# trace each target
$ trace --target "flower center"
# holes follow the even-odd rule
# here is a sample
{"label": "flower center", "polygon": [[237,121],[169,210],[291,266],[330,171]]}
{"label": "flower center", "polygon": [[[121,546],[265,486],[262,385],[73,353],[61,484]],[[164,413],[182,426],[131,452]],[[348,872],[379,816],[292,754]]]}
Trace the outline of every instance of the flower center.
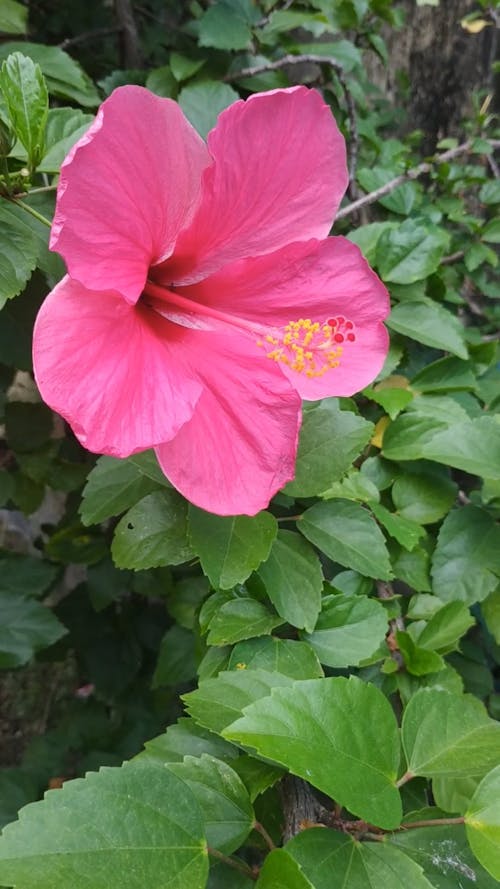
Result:
{"label": "flower center", "polygon": [[148,280],[143,293],[144,304],[171,322],[193,329],[208,330],[220,328],[221,323],[227,329],[237,329],[254,339],[258,347],[265,349],[268,358],[310,378],[323,376],[327,371],[339,367],[344,345],[356,342],[354,323],[340,315],[321,322],[305,319],[291,320],[282,328],[269,327],[217,309],[184,296],[177,290],[171,290]]}

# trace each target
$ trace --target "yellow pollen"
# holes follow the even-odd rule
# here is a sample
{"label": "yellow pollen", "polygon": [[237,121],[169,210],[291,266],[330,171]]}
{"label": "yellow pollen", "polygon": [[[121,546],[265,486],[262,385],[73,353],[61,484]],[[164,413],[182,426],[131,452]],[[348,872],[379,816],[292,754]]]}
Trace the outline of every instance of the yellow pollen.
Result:
{"label": "yellow pollen", "polygon": [[276,330],[257,340],[257,345],[266,348],[266,343],[275,347],[267,352],[267,357],[288,367],[298,373],[304,373],[307,378],[321,377],[330,370],[339,367],[344,345],[348,346],[355,341],[354,324],[340,315],[322,322],[305,319],[291,320],[283,328],[281,332]]}

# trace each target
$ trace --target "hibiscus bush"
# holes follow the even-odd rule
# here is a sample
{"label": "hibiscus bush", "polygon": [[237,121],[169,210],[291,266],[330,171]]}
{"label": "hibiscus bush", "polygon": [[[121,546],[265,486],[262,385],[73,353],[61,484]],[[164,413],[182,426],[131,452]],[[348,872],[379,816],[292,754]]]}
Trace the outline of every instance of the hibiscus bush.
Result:
{"label": "hibiscus bush", "polygon": [[[500,884],[500,378],[498,352],[499,130],[487,86],[472,94],[462,125],[424,153],[425,137],[404,114],[410,87],[401,74],[395,102],[382,89],[390,46],[405,36],[404,6],[383,0],[159,2],[39,6],[4,0],[0,4],[0,366],[2,429],[0,591],[0,695],[6,715],[0,731],[1,886],[23,889],[358,889],[489,889]],[[471,41],[497,23],[498,12],[485,2],[456,25]]]}

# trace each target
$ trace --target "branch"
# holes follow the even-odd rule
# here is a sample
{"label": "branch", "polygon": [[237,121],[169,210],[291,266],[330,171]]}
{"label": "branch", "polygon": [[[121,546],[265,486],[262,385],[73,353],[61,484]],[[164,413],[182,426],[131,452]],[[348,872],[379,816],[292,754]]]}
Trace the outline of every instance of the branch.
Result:
{"label": "branch", "polygon": [[273,62],[268,62],[258,65],[241,69],[225,76],[224,81],[232,81],[271,71],[279,70],[284,67],[307,63],[329,66],[331,70],[335,72],[343,91],[347,109],[350,132],[350,138],[348,148],[348,167],[351,193],[355,186],[355,178],[359,139],[354,101],[345,77],[344,69],[341,64],[337,62],[329,56],[308,54],[293,55],[289,54]]}
{"label": "branch", "polygon": [[[406,181],[413,180],[429,172],[437,165],[445,163],[470,151],[474,140],[469,140],[436,156],[430,161],[422,163],[415,167],[410,168],[406,171],[372,192],[367,194],[338,211],[336,221],[351,215],[367,205],[375,202],[385,195],[389,194]],[[500,140],[490,139],[486,140],[493,149],[500,149]]]}
{"label": "branch", "polygon": [[138,33],[134,15],[133,6],[131,0],[115,0],[115,14],[121,39],[122,59],[122,65],[126,68],[140,68],[142,64],[142,58]]}
{"label": "branch", "polygon": [[88,40],[92,40],[118,33],[122,29],[119,27],[104,27],[87,31],[70,38],[67,38],[60,43],[59,46],[63,51],[70,47]]}

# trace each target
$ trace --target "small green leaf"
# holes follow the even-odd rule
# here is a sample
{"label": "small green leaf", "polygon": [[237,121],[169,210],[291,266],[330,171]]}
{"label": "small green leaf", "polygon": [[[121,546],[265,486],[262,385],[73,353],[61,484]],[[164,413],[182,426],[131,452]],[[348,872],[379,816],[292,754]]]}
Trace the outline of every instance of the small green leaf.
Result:
{"label": "small green leaf", "polygon": [[37,262],[38,249],[35,237],[27,226],[18,221],[9,208],[5,206],[6,202],[2,202],[0,206],[0,226],[2,230],[2,250],[0,256],[0,308],[1,310],[7,301],[21,292],[29,280]]}
{"label": "small green leaf", "polygon": [[327,489],[332,482],[340,479],[365,447],[373,433],[373,424],[351,412],[339,410],[336,400],[328,399],[305,412],[299,440],[295,477],[283,490],[292,497],[306,497],[318,495]]}
{"label": "small green leaf", "polygon": [[208,754],[219,759],[232,760],[239,755],[238,748],[197,724],[192,718],[180,718],[177,722],[169,726],[165,732],[145,743],[145,749],[136,758],[154,760],[161,764],[173,762],[182,762],[186,755],[199,757],[203,754]]}
{"label": "small green leaf", "polygon": [[218,733],[240,716],[244,707],[261,698],[268,696],[272,688],[279,686],[293,686],[293,679],[283,674],[270,672],[261,669],[243,670],[228,672],[220,672],[216,678],[202,681],[196,690],[182,696],[189,714],[198,723],[205,728]]}
{"label": "small green leaf", "polygon": [[29,597],[20,593],[6,592],[1,591],[0,596],[0,608],[2,616],[0,627],[0,668],[11,668],[20,666],[28,662],[36,651],[47,648],[63,636],[67,631],[50,609]]}
{"label": "small green leaf", "polygon": [[489,243],[493,243],[497,244],[500,243],[500,219],[493,219],[488,221],[484,227],[481,234],[481,239]]}
{"label": "small green leaf", "polygon": [[192,59],[175,51],[170,54],[170,67],[173,75],[179,83],[188,79],[200,69],[205,63],[205,59]]}
{"label": "small green leaf", "polygon": [[395,222],[385,221],[371,223],[358,227],[347,235],[348,239],[357,245],[369,263],[374,264],[375,260],[377,244],[383,232],[395,229],[399,224]]}
{"label": "small green leaf", "polygon": [[0,32],[12,34],[25,34],[28,27],[28,8],[15,0],[2,0],[0,7]]}
{"label": "small green leaf", "polygon": [[[379,203],[393,212],[406,216],[410,214],[415,202],[418,192],[418,188],[415,182],[408,181],[399,186],[390,193],[379,198]],[[394,178],[394,170],[376,166],[360,169],[357,174],[357,178],[365,192],[373,192]]]}
{"label": "small green leaf", "polygon": [[0,591],[9,595],[40,596],[46,592],[52,585],[58,573],[57,567],[42,559],[28,555],[2,551],[0,555]]}
{"label": "small green leaf", "polygon": [[199,557],[203,570],[214,588],[229,589],[246,580],[249,576],[268,556],[274,539],[277,533],[277,524],[275,519],[269,512],[263,511],[253,517],[243,516],[217,516],[190,505],[189,510],[189,533],[193,548]]}
{"label": "small green leaf", "polygon": [[439,609],[430,619],[417,638],[418,645],[443,653],[447,653],[455,647],[460,639],[475,622],[468,608],[462,602],[451,601]]}
{"label": "small green leaf", "polygon": [[156,668],[151,683],[152,688],[173,686],[188,682],[195,678],[199,658],[197,654],[197,639],[193,632],[178,625],[174,625],[167,630],[161,641]]}
{"label": "small green leaf", "polygon": [[203,138],[207,136],[208,132],[214,127],[219,113],[239,99],[238,93],[227,84],[211,80],[206,80],[189,84],[183,88],[179,94],[178,101],[183,111],[189,120]]}
{"label": "small green leaf", "polygon": [[[306,780],[358,816],[386,829],[394,829],[401,822],[401,803],[399,793],[395,785],[400,755],[398,729],[392,709],[386,698],[377,688],[351,676],[349,680],[340,678],[298,681],[290,688],[273,688],[270,695],[245,708],[243,716],[224,730],[223,735],[229,739],[255,749],[258,754],[286,767],[294,774]],[[383,746],[378,742],[382,736],[384,740]]]}
{"label": "small green leaf", "polygon": [[425,471],[415,472],[401,474],[394,482],[392,489],[392,499],[399,515],[421,524],[430,524],[438,521],[448,513],[456,498],[458,487],[448,476],[437,472]]}
{"label": "small green leaf", "polygon": [[320,678],[323,674],[321,666],[311,646],[304,642],[272,637],[261,637],[236,644],[229,659],[228,670],[239,670],[243,669],[252,670],[259,669],[280,673],[295,679],[308,678]]}
{"label": "small green leaf", "polygon": [[29,169],[35,170],[44,154],[45,134],[48,112],[48,96],[47,87],[40,66],[36,64],[28,57],[16,51],[3,62],[0,73],[0,87],[15,134],[26,150]]}
{"label": "small green leaf", "polygon": [[250,598],[235,598],[222,604],[210,621],[207,639],[207,644],[222,646],[231,644],[254,637],[270,634],[274,628],[282,624],[284,620],[271,612],[260,602]]}
{"label": "small green leaf", "polygon": [[[347,834],[331,830],[310,829],[302,831],[285,846],[286,851],[300,864],[303,872],[310,880],[315,889],[383,889],[433,889],[436,884],[431,884],[424,875],[420,863],[416,863],[404,853],[386,843],[359,842]],[[399,837],[400,831],[394,835]]]}
{"label": "small green leaf", "polygon": [[84,113],[80,110],[71,108],[55,108],[49,110],[45,138],[45,153],[38,168],[40,172],[58,173],[61,165],[68,152],[88,129],[93,119],[92,115]]}
{"label": "small green leaf", "polygon": [[443,601],[459,600],[469,604],[484,600],[497,586],[500,573],[500,529],[487,511],[471,505],[451,511],[441,526],[432,560],[432,576],[434,593]]}
{"label": "small green leaf", "polygon": [[500,765],[487,774],[477,788],[465,817],[467,838],[474,853],[483,866],[496,880],[500,880]]}
{"label": "small green leaf", "polygon": [[402,284],[409,284],[426,278],[438,268],[441,259],[449,243],[449,237],[445,230],[423,220],[417,219],[408,219],[395,228],[383,232],[378,241],[376,251],[376,263],[384,281]]}
{"label": "small green leaf", "polygon": [[396,634],[396,639],[399,649],[404,660],[405,666],[409,673],[415,676],[423,676],[441,671],[444,668],[445,664],[441,656],[435,652],[418,645],[414,641],[412,637],[408,632],[400,630]]}
{"label": "small green leaf", "polygon": [[402,738],[409,771],[413,774],[427,777],[444,776],[456,777],[477,775],[481,776],[498,763],[500,744],[500,724],[489,718],[481,703],[475,698],[435,689],[422,689],[411,698],[404,712],[402,727]]}
{"label": "small green leaf", "polygon": [[187,784],[197,801],[202,814],[208,845],[228,855],[240,847],[252,829],[254,820],[254,814],[247,790],[241,779],[231,766],[217,758],[204,753],[199,757],[186,755],[181,763],[170,763],[169,770]]}
{"label": "small green leaf", "polygon": [[370,577],[386,580],[393,576],[383,535],[370,513],[358,504],[344,500],[333,500],[323,503],[318,503],[304,513],[298,525],[300,531],[315,545],[331,559],[346,567],[350,568]]}
{"label": "small green leaf", "polygon": [[293,626],[312,631],[321,607],[321,597],[323,585],[323,574],[320,561],[313,548],[296,532],[280,531],[273,544],[267,560],[258,568],[258,573],[263,582],[269,597],[279,615]]}
{"label": "small green leaf", "polygon": [[380,524],[382,524],[391,537],[392,537],[406,549],[411,552],[416,546],[420,538],[425,535],[424,529],[413,520],[391,512],[379,503],[370,503],[370,507],[374,515]]}
{"label": "small green leaf", "polygon": [[187,537],[187,503],[174,491],[166,490],[149,494],[127,512],[117,525],[111,549],[113,558],[117,567],[138,569],[180,564],[192,558],[194,554]]}
{"label": "small green leaf", "polygon": [[250,25],[231,3],[220,0],[206,10],[198,22],[199,45],[203,47],[211,47],[224,50],[239,50],[247,48],[251,38]]}
{"label": "small green leaf", "polygon": [[84,525],[97,524],[111,517],[119,515],[150,493],[157,489],[157,485],[141,473],[130,460],[121,460],[111,457],[104,456],[99,458],[95,466],[90,473],[82,495],[82,502],[80,508],[80,514]]}
{"label": "small green leaf", "polygon": [[258,880],[255,884],[255,889],[315,889],[315,887],[304,874],[300,866],[288,853],[286,849],[279,848],[273,850],[267,856],[260,871]]}
{"label": "small green leaf", "polygon": [[393,330],[428,346],[450,352],[464,360],[468,359],[468,354],[464,336],[464,329],[456,317],[446,309],[430,299],[419,298],[418,300],[410,300],[400,303],[394,307],[386,323]]}
{"label": "small green leaf", "polygon": [[118,885],[123,889],[181,889],[185,886],[195,889],[205,889],[208,871],[208,862],[201,815],[195,798],[186,783],[167,770],[145,761],[136,761],[118,769],[104,768],[98,773],[89,773],[86,778],[66,782],[61,789],[48,792],[43,801],[30,804],[21,811],[19,820],[6,828],[0,840],[0,879],[3,884],[42,889],[105,889]]}
{"label": "small green leaf", "polygon": [[373,655],[384,640],[387,629],[387,617],[383,606],[375,600],[363,596],[335,595],[326,599],[313,633],[302,636],[313,648],[322,664],[332,667],[356,666]]}

